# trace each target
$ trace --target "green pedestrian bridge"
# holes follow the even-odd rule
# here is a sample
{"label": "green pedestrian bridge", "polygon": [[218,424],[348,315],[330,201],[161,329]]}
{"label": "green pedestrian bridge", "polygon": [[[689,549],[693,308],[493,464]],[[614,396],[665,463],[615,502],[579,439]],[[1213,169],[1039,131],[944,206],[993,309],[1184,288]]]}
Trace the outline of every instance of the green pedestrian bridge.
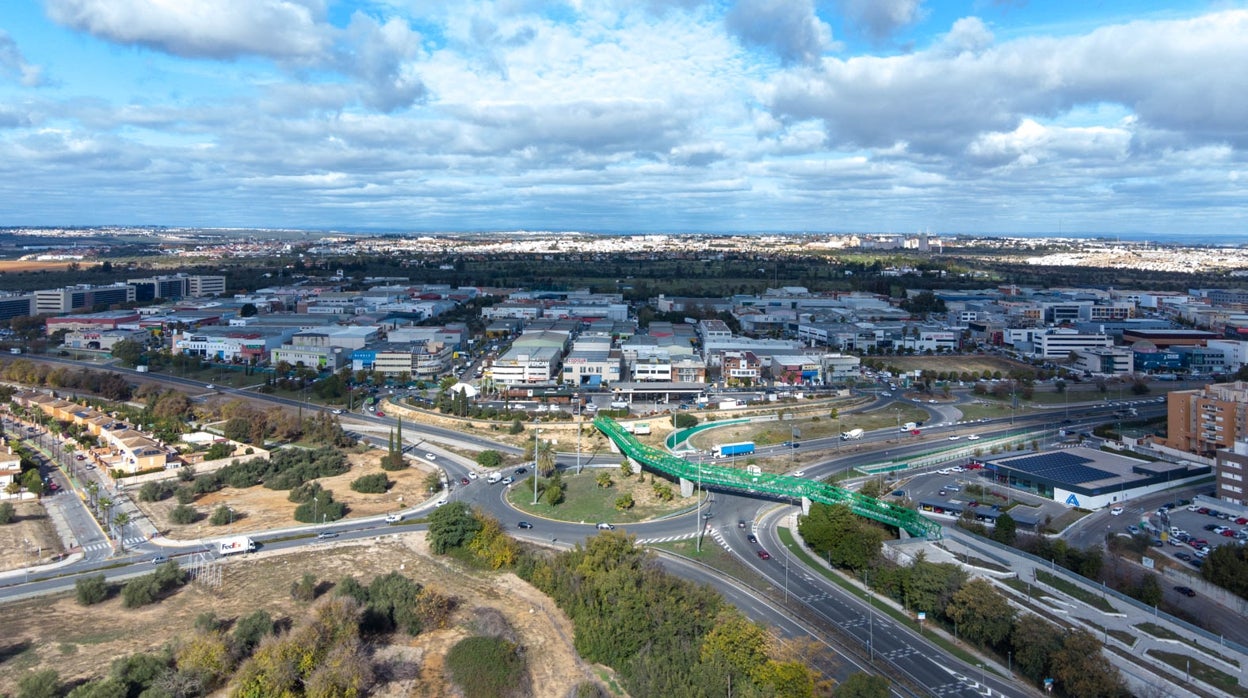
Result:
{"label": "green pedestrian bridge", "polygon": [[941,538],[941,526],[919,515],[916,511],[832,485],[793,476],[751,472],[739,469],[691,462],[639,441],[621,425],[610,417],[600,416],[594,419],[593,425],[615,444],[623,454],[643,467],[680,480],[686,482],[761,498],[774,498],[792,500],[806,500],[830,505],[846,504],[855,514],[899,528],[914,536],[933,540]]}

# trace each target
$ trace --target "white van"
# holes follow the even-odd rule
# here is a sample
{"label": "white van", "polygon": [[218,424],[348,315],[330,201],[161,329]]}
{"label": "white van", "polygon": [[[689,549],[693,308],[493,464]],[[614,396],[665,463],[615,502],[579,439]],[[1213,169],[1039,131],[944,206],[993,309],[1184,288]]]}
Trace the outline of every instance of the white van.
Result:
{"label": "white van", "polygon": [[496,472],[490,474],[487,479],[487,484],[495,484],[499,482],[502,478],[501,474]]}

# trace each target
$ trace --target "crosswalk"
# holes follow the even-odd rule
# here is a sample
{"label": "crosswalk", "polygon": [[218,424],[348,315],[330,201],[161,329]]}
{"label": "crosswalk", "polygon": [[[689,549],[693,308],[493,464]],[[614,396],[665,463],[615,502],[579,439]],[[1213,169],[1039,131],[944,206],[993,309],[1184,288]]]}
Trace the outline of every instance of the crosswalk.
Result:
{"label": "crosswalk", "polygon": [[[109,550],[113,548],[113,543],[109,541],[99,541],[82,546],[84,552],[94,552],[104,550]],[[125,538],[124,545],[129,549],[147,542],[147,539],[143,537]]]}
{"label": "crosswalk", "polygon": [[690,533],[663,537],[649,538],[637,540],[638,544],[644,545],[662,543],[672,542],[694,538],[698,534]]}

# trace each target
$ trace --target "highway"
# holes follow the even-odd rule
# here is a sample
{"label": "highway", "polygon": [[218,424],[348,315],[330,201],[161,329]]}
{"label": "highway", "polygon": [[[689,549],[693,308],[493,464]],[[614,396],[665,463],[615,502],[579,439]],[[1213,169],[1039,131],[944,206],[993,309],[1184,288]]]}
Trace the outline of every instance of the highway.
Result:
{"label": "highway", "polygon": [[[779,544],[773,522],[796,508],[721,492],[714,493],[702,512],[710,517],[703,520],[696,511],[656,521],[618,526],[643,542],[703,535],[703,544],[721,544],[778,589],[786,589],[787,602],[799,604],[823,623],[838,628],[851,643],[860,643],[874,661],[884,662],[935,696],[982,696],[984,678],[996,695],[1019,696],[1035,694],[1035,690],[998,680],[951,657],[916,634],[815,573],[808,571]],[[189,565],[197,555],[215,556],[210,549],[175,550],[146,541],[124,557],[90,555],[52,571],[27,576],[11,574],[0,580],[0,601],[66,590],[79,575],[103,570],[111,581],[150,572],[152,558],[158,551]],[[505,500],[506,487],[477,479],[467,486],[454,485],[448,497],[464,501],[498,518],[515,537],[542,545],[568,546],[596,533],[593,521],[583,524],[541,520],[516,512]],[[668,557],[664,563],[670,570],[694,581],[710,582],[750,616],[776,626],[788,635],[819,635],[777,602],[693,563]],[[370,520],[350,520],[323,527],[301,527],[251,536],[267,550],[292,549],[424,528],[410,523],[388,525],[378,517]],[[880,462],[882,445],[888,457],[899,459],[937,447],[937,441],[904,441],[891,429],[869,433],[854,445],[878,447],[837,458],[833,457],[805,467],[806,477],[819,478],[866,463]],[[516,454],[520,449],[492,442],[477,435],[406,421],[403,435],[410,440],[488,448]],[[924,430],[975,431],[982,434],[1026,426],[1054,428],[1052,415],[1038,414],[969,425],[927,424]],[[433,453],[453,484],[478,467],[465,457],[426,443],[420,447]],[[218,392],[307,409],[301,401],[218,388]],[[396,422],[391,418],[354,414],[344,416],[344,429],[354,422],[389,427]],[[835,438],[804,440],[802,449],[838,451],[845,443]],[[1103,421],[1094,416],[1115,408],[1097,403],[1071,427]],[[618,467],[618,454],[603,454],[582,459],[582,464]],[[745,540],[752,532],[773,557],[762,561],[756,554],[759,547]],[[561,468],[571,467],[575,454],[558,453]],[[842,653],[842,672],[856,666],[857,659]],[[409,511],[412,516],[427,513],[434,506],[430,501]],[[530,487],[532,468],[511,487]],[[81,524],[78,541],[86,546],[91,527]],[[202,383],[174,378],[171,382],[202,389]],[[515,528],[521,517],[535,526],[527,531]],[[317,539],[316,531],[337,535],[335,539]],[[71,503],[79,500],[67,493],[58,497]],[[737,528],[737,520],[749,521],[748,528]],[[381,437],[365,436],[377,444]]]}

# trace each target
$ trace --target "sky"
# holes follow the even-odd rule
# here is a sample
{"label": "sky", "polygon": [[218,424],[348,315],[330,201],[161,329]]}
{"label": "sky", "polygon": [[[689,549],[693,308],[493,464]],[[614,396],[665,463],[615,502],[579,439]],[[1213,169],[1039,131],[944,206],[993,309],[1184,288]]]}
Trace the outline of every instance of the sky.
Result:
{"label": "sky", "polygon": [[623,232],[1133,233],[1248,240],[1248,4],[1242,1],[1162,2],[1143,0],[635,0],[6,0],[0,7],[0,225],[149,225],[397,231],[564,230]]}

